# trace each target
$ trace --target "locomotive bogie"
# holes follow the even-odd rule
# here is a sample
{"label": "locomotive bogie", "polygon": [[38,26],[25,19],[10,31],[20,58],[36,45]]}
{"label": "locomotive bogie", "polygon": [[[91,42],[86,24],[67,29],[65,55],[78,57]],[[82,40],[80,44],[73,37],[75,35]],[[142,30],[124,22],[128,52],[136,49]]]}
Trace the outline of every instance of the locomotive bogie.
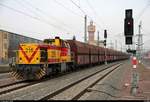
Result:
{"label": "locomotive bogie", "polygon": [[40,77],[38,76],[42,76],[41,77],[45,75],[46,73],[46,72],[42,64],[16,64],[15,66],[15,70],[13,70],[13,73],[18,73],[18,75],[16,74],[14,74],[14,77],[18,79],[29,80],[39,79]]}

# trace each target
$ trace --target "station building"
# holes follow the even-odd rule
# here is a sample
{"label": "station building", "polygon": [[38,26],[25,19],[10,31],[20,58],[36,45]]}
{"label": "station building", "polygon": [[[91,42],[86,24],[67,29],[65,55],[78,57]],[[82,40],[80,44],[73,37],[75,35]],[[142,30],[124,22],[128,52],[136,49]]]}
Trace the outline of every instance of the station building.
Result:
{"label": "station building", "polygon": [[16,56],[16,51],[17,51],[19,46],[17,46],[21,43],[27,43],[25,42],[34,43],[42,43],[42,41],[40,40],[29,37],[24,36],[19,34],[14,33],[2,30],[0,30],[0,64],[8,63],[9,62],[11,58]]}

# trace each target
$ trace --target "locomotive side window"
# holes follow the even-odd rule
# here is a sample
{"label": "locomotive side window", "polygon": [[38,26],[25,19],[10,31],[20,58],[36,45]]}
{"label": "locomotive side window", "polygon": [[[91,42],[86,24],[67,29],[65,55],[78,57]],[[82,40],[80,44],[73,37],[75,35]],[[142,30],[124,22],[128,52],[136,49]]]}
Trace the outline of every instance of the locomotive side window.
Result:
{"label": "locomotive side window", "polygon": [[46,62],[48,58],[47,54],[48,56],[47,48],[40,48],[41,54],[41,62]]}
{"label": "locomotive side window", "polygon": [[61,47],[64,47],[62,48],[66,47],[65,44],[65,42],[61,40]]}

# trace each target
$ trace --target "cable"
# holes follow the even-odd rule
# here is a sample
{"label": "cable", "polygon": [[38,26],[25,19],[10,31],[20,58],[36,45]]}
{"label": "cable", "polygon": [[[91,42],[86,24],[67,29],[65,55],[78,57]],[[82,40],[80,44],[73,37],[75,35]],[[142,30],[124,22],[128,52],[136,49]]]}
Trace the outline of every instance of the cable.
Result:
{"label": "cable", "polygon": [[[32,8],[42,14],[48,17],[49,18],[50,17],[51,19],[55,19],[56,21],[56,18],[52,17],[53,16],[49,16],[43,11],[41,9],[34,6],[29,2],[25,0],[24,0],[24,4],[25,3]],[[31,12],[35,14],[35,15],[39,17],[40,16],[41,17],[38,13],[34,12],[32,12],[31,8],[30,10]],[[61,27],[57,25],[59,28]],[[69,30],[63,29],[67,31]],[[43,20],[45,20],[44,17]],[[18,0],[16,0],[16,1],[17,1]],[[60,22],[59,21],[59,23],[60,23]],[[65,25],[65,24],[64,23],[64,25]],[[64,27],[64,26],[63,25],[63,27]]]}
{"label": "cable", "polygon": [[[79,6],[74,2],[71,0],[70,0],[73,4],[79,8],[83,13],[87,15],[87,17],[90,19],[94,19],[85,13],[86,12],[82,10],[80,6]],[[101,30],[104,30],[97,22],[93,21]]]}
{"label": "cable", "polygon": [[89,1],[90,0],[86,0],[87,2],[87,3],[91,9],[94,13],[94,15],[98,17],[99,19],[100,17],[99,22],[100,20],[103,25],[104,26],[105,25],[103,21],[102,19],[101,21],[101,18],[97,13]]}
{"label": "cable", "polygon": [[73,0],[70,0],[76,7],[80,9],[83,14],[86,15],[85,11],[81,9],[81,7],[76,4]]}
{"label": "cable", "polygon": [[68,11],[77,16],[81,18],[85,18],[84,17],[83,15],[80,15],[69,8],[68,8],[61,3],[56,0],[54,0],[54,2],[66,9]]}
{"label": "cable", "polygon": [[52,19],[58,22],[63,24],[63,28],[64,27],[66,26],[67,30],[69,27],[69,30],[72,29],[71,27],[67,25],[63,22],[52,16],[47,15],[46,12],[45,12],[41,9],[33,5],[29,2],[25,0],[24,1],[25,3],[40,13],[46,16],[47,17]]}
{"label": "cable", "polygon": [[[81,12],[85,15],[87,15],[88,18],[91,19],[93,18],[86,14],[86,13],[83,9],[72,0],[69,0],[78,8],[79,8]],[[104,30],[99,24],[94,21],[92,21],[96,24],[97,24],[98,27],[102,30]]]}
{"label": "cable", "polygon": [[82,10],[80,6],[76,4],[73,0],[70,0],[72,4],[73,3],[78,9],[80,9],[81,12],[85,15],[87,15],[88,18],[92,19],[93,18],[89,16],[84,12],[86,11]]}
{"label": "cable", "polygon": [[150,0],[149,0],[148,4],[144,7],[137,17],[137,22],[139,20],[148,8],[150,5]]}
{"label": "cable", "polygon": [[[31,12],[36,16],[40,16],[38,14],[24,5],[22,1],[21,3],[20,0],[15,0],[15,2],[23,7],[27,10]],[[24,0],[24,1],[25,1],[26,0]]]}
{"label": "cable", "polygon": [[[16,12],[29,17],[39,21],[42,22],[43,22],[49,25],[50,26],[55,28],[57,29],[60,28],[55,25],[48,22],[49,21],[39,19],[39,18],[26,13],[18,10],[14,8],[8,6],[0,3],[0,6],[2,6]],[[60,29],[62,29],[61,27]]]}

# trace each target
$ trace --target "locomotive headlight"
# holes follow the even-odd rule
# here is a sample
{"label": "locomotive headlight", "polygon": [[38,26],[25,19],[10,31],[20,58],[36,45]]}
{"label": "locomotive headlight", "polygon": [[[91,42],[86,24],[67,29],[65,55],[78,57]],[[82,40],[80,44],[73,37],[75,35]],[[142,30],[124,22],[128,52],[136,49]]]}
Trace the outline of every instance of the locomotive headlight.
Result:
{"label": "locomotive headlight", "polygon": [[21,64],[22,62],[22,58],[20,56],[19,61]]}
{"label": "locomotive headlight", "polygon": [[37,56],[36,60],[37,64],[39,62],[39,58]]}
{"label": "locomotive headlight", "polygon": [[19,59],[22,60],[21,56]]}

